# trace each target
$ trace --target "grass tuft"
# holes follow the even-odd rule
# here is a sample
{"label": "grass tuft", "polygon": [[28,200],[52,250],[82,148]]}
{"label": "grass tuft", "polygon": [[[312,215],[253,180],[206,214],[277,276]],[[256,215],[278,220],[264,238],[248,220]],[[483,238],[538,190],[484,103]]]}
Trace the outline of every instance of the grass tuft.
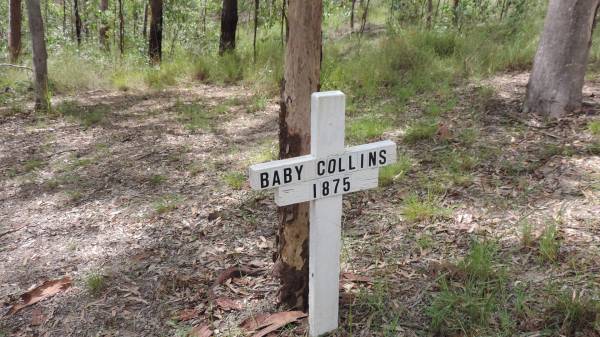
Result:
{"label": "grass tuft", "polygon": [[84,279],[85,285],[88,291],[92,296],[96,296],[100,294],[100,292],[106,287],[105,281],[105,277],[101,273],[93,271],[87,274]]}
{"label": "grass tuft", "polygon": [[558,235],[556,224],[552,223],[547,226],[539,239],[539,253],[542,260],[548,262],[555,263],[558,259],[560,246],[561,244]]}
{"label": "grass tuft", "polygon": [[429,193],[425,198],[421,198],[416,194],[411,194],[405,199],[402,213],[405,219],[410,222],[419,222],[428,220],[431,221],[441,218],[447,218],[450,214],[450,210],[441,206],[440,203],[441,202],[440,198]]}
{"label": "grass tuft", "polygon": [[381,137],[382,134],[390,128],[390,121],[380,116],[371,115],[367,115],[350,121],[346,128],[346,137],[351,143],[356,142],[363,142],[375,139]]}
{"label": "grass tuft", "polygon": [[600,137],[600,120],[593,120],[595,121],[590,121],[587,126],[589,131],[593,136]]}
{"label": "grass tuft", "polygon": [[240,172],[229,172],[225,174],[224,173],[223,179],[226,184],[231,188],[235,190],[239,190],[242,189],[246,181],[246,175]]}
{"label": "grass tuft", "polygon": [[403,178],[408,172],[412,166],[412,160],[408,156],[404,155],[399,155],[396,163],[380,168],[379,173],[379,181],[381,186],[387,186]]}
{"label": "grass tuft", "polygon": [[547,326],[557,331],[562,335],[571,337],[580,336],[595,335],[593,331],[598,332],[600,320],[600,301],[585,295],[583,291],[577,292],[576,290],[570,291],[558,291],[554,290],[550,292],[550,300],[545,314]]}
{"label": "grass tuft", "polygon": [[409,126],[406,130],[404,136],[404,141],[409,144],[413,144],[421,141],[430,140],[434,138],[437,132],[438,126],[438,122],[434,119],[424,120],[418,121]]}

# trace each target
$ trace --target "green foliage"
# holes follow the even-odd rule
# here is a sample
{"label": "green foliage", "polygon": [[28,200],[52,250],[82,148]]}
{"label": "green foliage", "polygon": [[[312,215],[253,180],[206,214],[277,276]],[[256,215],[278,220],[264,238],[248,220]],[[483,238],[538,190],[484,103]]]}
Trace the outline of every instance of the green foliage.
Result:
{"label": "green foliage", "polygon": [[440,203],[441,202],[440,198],[430,193],[428,193],[424,198],[420,198],[417,194],[410,194],[404,201],[404,205],[402,211],[403,217],[410,222],[432,221],[440,218],[444,218],[450,216],[450,210],[441,206]]}
{"label": "green foliage", "polygon": [[581,291],[577,292],[576,290],[568,291],[563,290],[559,291],[552,288],[550,290],[549,302],[547,306],[545,317],[547,326],[561,333],[561,335],[572,336],[582,336],[588,333],[595,334],[591,331],[600,331],[600,303],[598,299],[595,299]]}
{"label": "green foliage", "polygon": [[351,120],[346,127],[346,138],[352,143],[359,143],[375,139],[381,136],[384,132],[390,128],[390,121],[383,117],[374,115],[367,115],[356,119]]}
{"label": "green foliage", "polygon": [[188,130],[195,131],[199,129],[204,130],[208,130],[211,126],[212,120],[214,116],[210,109],[208,109],[206,105],[200,102],[185,103],[181,101],[177,101],[173,109],[179,114],[179,121],[183,123]]}
{"label": "green foliage", "polygon": [[547,225],[539,240],[539,254],[543,261],[550,262],[556,262],[558,259],[558,255],[561,243],[558,237],[558,233],[557,228],[555,223],[550,223],[552,224]]}
{"label": "green foliage", "polygon": [[522,246],[528,248],[532,247],[534,242],[533,231],[533,227],[529,222],[525,221],[521,226],[521,242]]}
{"label": "green foliage", "polygon": [[600,137],[600,120],[593,120],[595,121],[590,121],[588,124],[588,129],[589,131],[593,136]]}
{"label": "green foliage", "polygon": [[420,141],[430,140],[434,138],[436,134],[438,128],[438,124],[437,120],[433,119],[427,119],[418,121],[410,125],[406,130],[403,138],[406,143],[413,144]]}
{"label": "green foliage", "polygon": [[152,175],[149,179],[150,184],[156,186],[161,184],[165,182],[166,181],[166,177],[164,175],[154,174],[156,175]]}
{"label": "green foliage", "polygon": [[89,293],[93,296],[99,295],[102,290],[106,287],[105,276],[98,272],[94,271],[87,274],[84,278],[84,282],[87,289]]}
{"label": "green foliage", "polygon": [[31,172],[36,170],[46,165],[47,164],[43,161],[39,159],[35,158],[27,160],[24,164],[24,170],[27,172]]}
{"label": "green foliage", "polygon": [[182,198],[176,195],[166,195],[161,198],[153,203],[153,208],[157,214],[164,214],[170,212],[174,210],[178,207],[182,200]]}
{"label": "green foliage", "polygon": [[105,105],[101,105],[85,106],[81,105],[76,101],[70,100],[66,100],[57,105],[54,109],[61,115],[73,120],[78,121],[84,128],[88,128],[100,124],[110,109]]}
{"label": "green foliage", "polygon": [[223,181],[231,188],[235,190],[239,190],[242,189],[246,181],[246,175],[240,172],[228,172],[223,175]]}
{"label": "green foliage", "polygon": [[482,336],[489,335],[490,328],[497,326],[504,336],[512,335],[514,327],[511,323],[510,314],[511,306],[505,273],[502,269],[496,268],[498,247],[495,243],[487,241],[473,243],[469,252],[465,258],[457,264],[446,267],[445,273],[438,278],[439,292],[434,297],[426,312],[431,319],[430,327],[433,333],[443,336],[464,335]]}
{"label": "green foliage", "polygon": [[379,181],[381,186],[385,186],[389,185],[398,180],[402,179],[410,169],[412,165],[412,161],[409,156],[403,155],[399,155],[396,163],[382,167],[379,171]]}

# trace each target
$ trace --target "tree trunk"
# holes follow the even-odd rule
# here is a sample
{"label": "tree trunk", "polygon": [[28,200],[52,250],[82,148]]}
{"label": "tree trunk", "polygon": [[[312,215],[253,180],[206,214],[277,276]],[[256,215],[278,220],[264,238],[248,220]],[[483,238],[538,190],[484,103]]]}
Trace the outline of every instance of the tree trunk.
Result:
{"label": "tree trunk", "polygon": [[63,23],[62,21],[63,29],[63,34],[66,38],[67,35],[66,30],[66,0],[64,0],[62,1],[63,9]]}
{"label": "tree trunk", "polygon": [[253,44],[253,60],[255,64],[256,62],[256,56],[257,58],[256,49],[257,30],[258,24],[258,20],[259,4],[259,0],[255,0],[254,3],[255,3],[254,14],[254,25]]}
{"label": "tree trunk", "polygon": [[433,8],[433,0],[427,0],[427,18],[426,25],[427,29],[431,29],[432,24]]}
{"label": "tree trunk", "polygon": [[143,38],[146,39],[147,35],[147,27],[148,9],[148,3],[145,3],[144,8],[143,28],[142,30]]}
{"label": "tree trunk", "polygon": [[79,10],[78,0],[73,0],[74,6],[75,23],[76,37],[78,45],[79,47],[81,44],[82,22],[80,17]]}
{"label": "tree trunk", "polygon": [[[281,159],[310,154],[310,99],[312,93],[320,90],[322,2],[318,0],[304,1],[289,1],[288,16],[289,37],[286,46],[284,79],[282,83],[282,92],[280,116],[279,145]],[[308,306],[308,260],[309,202],[279,208],[279,229],[277,239],[278,253],[274,272],[280,279],[279,301],[291,307],[306,310]]]}
{"label": "tree trunk", "polygon": [[108,33],[109,27],[105,16],[109,6],[108,0],[100,0],[100,11],[102,16],[101,23],[99,31],[99,40],[100,44],[103,48],[107,50],[109,49],[108,40]]}
{"label": "tree trunk", "polygon": [[160,63],[162,55],[162,26],[163,24],[162,20],[163,0],[150,0],[150,19],[149,42],[149,56],[151,64],[156,64]]}
{"label": "tree trunk", "polygon": [[124,45],[125,31],[125,27],[123,9],[123,5],[122,0],[118,0],[119,12],[119,44],[120,54],[123,55],[124,53]]}
{"label": "tree trunk", "polygon": [[535,57],[533,68],[527,87],[527,92],[524,107],[524,113],[536,113],[555,118],[561,117],[568,113],[581,109],[582,91],[592,37],[595,17],[600,4],[600,0],[550,0],[543,30]]}
{"label": "tree trunk", "polygon": [[237,0],[223,0],[223,3],[221,15],[221,31],[219,49],[219,53],[221,56],[224,52],[234,50],[235,48],[236,36],[236,32],[238,19]]}
{"label": "tree trunk", "polygon": [[355,30],[354,29],[355,14],[355,10],[356,0],[350,0],[352,1],[351,5],[350,22],[351,31]]}
{"label": "tree trunk", "polygon": [[33,65],[35,84],[35,110],[49,111],[50,107],[50,102],[48,90],[47,56],[45,39],[44,34],[44,24],[42,18],[40,6],[40,0],[26,0],[31,37],[32,43]]}
{"label": "tree trunk", "polygon": [[453,10],[452,8],[453,14],[453,22],[454,26],[458,26],[459,20],[459,10],[460,0],[453,0]]}
{"label": "tree trunk", "polygon": [[370,0],[367,0],[365,9],[363,13],[362,21],[361,25],[360,34],[362,35],[366,26],[367,21],[368,17],[368,13],[370,4]]}
{"label": "tree trunk", "polygon": [[11,63],[17,63],[18,61],[21,50],[21,29],[22,21],[21,4],[21,0],[10,0],[9,7],[9,36],[8,40],[9,54],[9,59]]}

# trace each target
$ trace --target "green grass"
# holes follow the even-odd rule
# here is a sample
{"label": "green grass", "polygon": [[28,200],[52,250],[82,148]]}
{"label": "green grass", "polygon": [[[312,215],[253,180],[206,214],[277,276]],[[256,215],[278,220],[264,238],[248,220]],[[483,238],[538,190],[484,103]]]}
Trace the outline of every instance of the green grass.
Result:
{"label": "green grass", "polygon": [[[549,291],[549,299],[545,313],[546,323],[547,327],[563,335],[571,337],[580,336],[587,336],[586,332],[594,335],[593,331],[600,332],[600,302],[598,298],[598,294],[587,294],[583,291],[571,290],[556,290],[557,285],[553,285]],[[596,298],[591,297],[596,295]]]}
{"label": "green grass", "polygon": [[346,127],[346,138],[351,143],[357,143],[377,139],[386,131],[390,129],[391,125],[389,119],[381,116],[371,115],[367,115],[358,118],[350,120]]}
{"label": "green grass", "polygon": [[408,172],[412,166],[412,160],[408,156],[404,155],[399,155],[396,163],[382,167],[379,171],[379,181],[381,186],[387,186],[398,180],[402,179]]}
{"label": "green grass", "polygon": [[266,140],[256,147],[254,151],[250,155],[248,161],[249,165],[271,161],[277,159],[279,150],[277,141]]}
{"label": "green grass", "polygon": [[440,202],[441,202],[440,198],[430,193],[428,193],[423,199],[416,194],[410,194],[405,200],[402,209],[402,214],[405,220],[409,222],[413,222],[432,221],[441,218],[449,217],[451,213],[450,209],[441,206]]}
{"label": "green grass", "polygon": [[250,103],[247,107],[247,112],[251,113],[259,111],[263,111],[266,109],[268,101],[267,102],[267,97],[266,97],[262,95],[254,95],[251,99]]}
{"label": "green grass", "polygon": [[405,132],[403,139],[406,143],[411,144],[416,143],[420,141],[432,140],[435,136],[437,132],[438,128],[438,124],[437,120],[433,119],[428,119],[415,122],[408,126]]}
{"label": "green grass", "polygon": [[98,272],[94,271],[89,273],[84,277],[84,281],[87,291],[93,296],[98,296],[102,290],[106,287],[106,283],[105,276]]}
{"label": "green grass", "polygon": [[544,231],[539,239],[539,252],[540,258],[544,261],[553,263],[558,260],[559,251],[561,243],[558,237],[558,233],[556,224],[552,223],[547,225]]}
{"label": "green grass", "polygon": [[35,159],[30,159],[25,162],[23,166],[24,170],[27,172],[31,172],[36,170],[46,165],[46,164],[47,163],[40,159],[37,159],[33,158]]}
{"label": "green grass", "polygon": [[589,122],[587,127],[589,131],[592,135],[596,137],[600,137],[600,120],[595,120]]}
{"label": "green grass", "polygon": [[514,321],[511,317],[513,310],[505,271],[498,264],[498,248],[495,243],[488,241],[476,241],[471,246],[470,250],[463,260],[454,265],[450,265],[437,281],[438,292],[433,297],[430,305],[426,310],[427,316],[431,319],[430,328],[435,335],[444,336],[464,335],[471,336],[511,336],[515,329]]}
{"label": "green grass", "polygon": [[235,190],[239,190],[242,189],[247,179],[245,174],[240,172],[228,172],[223,175],[223,181],[231,188]]}
{"label": "green grass", "polygon": [[209,130],[212,126],[214,115],[212,111],[204,104],[200,102],[185,103],[181,101],[177,101],[174,106],[174,110],[179,116],[179,120],[189,131],[204,130]]}
{"label": "green grass", "polygon": [[165,214],[177,209],[182,200],[182,198],[176,195],[165,195],[153,203],[152,205],[154,209],[157,214]]}
{"label": "green grass", "polygon": [[521,245],[526,248],[530,248],[533,247],[534,242],[533,231],[533,227],[529,222],[525,221],[521,226],[520,230],[521,232]]}
{"label": "green grass", "polygon": [[85,106],[81,105],[76,101],[68,100],[60,103],[54,108],[56,112],[65,117],[72,120],[77,121],[86,129],[90,127],[98,125],[102,122],[109,110],[109,106],[103,105]]}
{"label": "green grass", "polygon": [[166,177],[164,175],[156,174],[154,175],[152,175],[149,179],[150,184],[154,186],[157,186],[164,183],[166,181]]}

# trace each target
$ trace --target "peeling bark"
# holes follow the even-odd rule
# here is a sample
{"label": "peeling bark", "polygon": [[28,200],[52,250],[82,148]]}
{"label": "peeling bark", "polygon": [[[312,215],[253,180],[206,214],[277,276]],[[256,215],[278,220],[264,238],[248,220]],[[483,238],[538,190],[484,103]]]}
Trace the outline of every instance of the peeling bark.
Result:
{"label": "peeling bark", "polygon": [[[284,79],[282,83],[282,90],[279,139],[281,159],[310,154],[310,97],[313,92],[319,91],[320,87],[322,0],[305,1],[291,0],[288,5],[288,19],[289,35],[286,46]],[[278,252],[276,258],[275,275],[280,278],[279,301],[291,307],[304,310],[308,310],[308,258],[309,202],[279,208],[279,230],[277,240]]]}
{"label": "peeling bark", "polygon": [[577,111],[581,108],[582,98],[582,91],[592,38],[595,17],[600,4],[600,0],[551,0],[548,9],[543,30],[534,61],[533,69],[527,87],[527,92],[523,110],[526,113],[536,113],[552,118],[559,118],[569,113]]}

